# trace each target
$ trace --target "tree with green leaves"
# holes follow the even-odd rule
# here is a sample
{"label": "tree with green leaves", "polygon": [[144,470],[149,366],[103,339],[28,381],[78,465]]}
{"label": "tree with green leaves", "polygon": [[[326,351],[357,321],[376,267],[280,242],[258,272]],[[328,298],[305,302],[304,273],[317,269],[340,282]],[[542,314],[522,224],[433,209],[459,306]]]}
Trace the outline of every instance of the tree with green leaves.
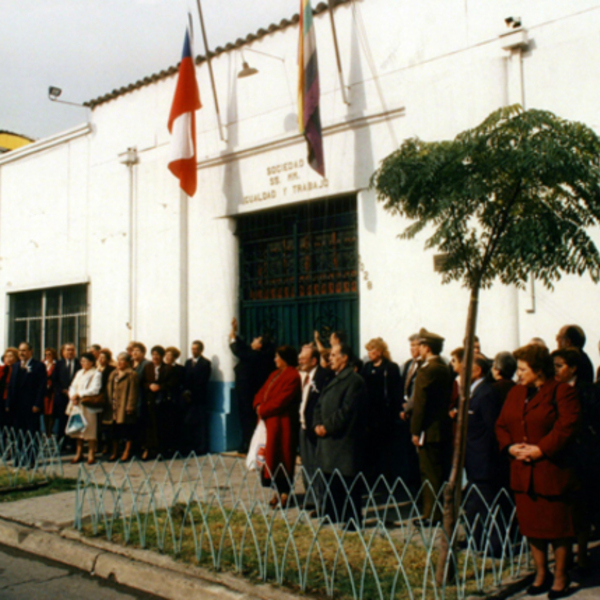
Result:
{"label": "tree with green leaves", "polygon": [[479,126],[461,133],[452,141],[426,142],[416,138],[407,139],[399,149],[386,158],[370,180],[387,211],[413,220],[400,237],[410,239],[427,227],[434,228],[424,247],[444,253],[441,269],[443,283],[460,280],[471,292],[466,328],[465,367],[461,377],[461,388],[451,476],[444,493],[444,535],[436,577],[442,583],[448,568],[448,540],[452,539],[461,499],[461,477],[464,465],[474,339],[480,290],[491,287],[494,281],[524,287],[531,275],[550,289],[562,274],[582,274],[587,271],[595,283],[600,279],[600,254],[589,234],[591,228],[600,224],[600,138],[585,124],[567,121],[543,110],[523,110],[518,104],[494,111]]}

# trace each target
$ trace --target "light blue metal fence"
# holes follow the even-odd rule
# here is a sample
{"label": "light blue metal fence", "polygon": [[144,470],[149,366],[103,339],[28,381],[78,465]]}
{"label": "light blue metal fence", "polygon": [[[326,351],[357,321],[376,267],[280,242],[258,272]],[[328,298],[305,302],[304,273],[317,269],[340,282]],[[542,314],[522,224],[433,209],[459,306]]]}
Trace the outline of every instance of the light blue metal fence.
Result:
{"label": "light blue metal fence", "polygon": [[63,476],[63,467],[60,455],[60,446],[54,436],[47,436],[41,433],[34,434],[11,428],[5,428],[0,431],[0,478],[3,487],[12,487],[23,484]]}
{"label": "light blue metal fence", "polygon": [[[247,470],[243,461],[217,455],[150,463],[132,462],[80,467],[77,490],[75,526],[91,535],[103,535],[109,540],[171,554],[219,570],[231,570],[262,581],[268,581],[307,593],[325,594],[330,597],[374,600],[400,598],[463,598],[500,584],[502,578],[518,576],[528,563],[527,545],[516,527],[514,503],[504,489],[491,500],[474,485],[466,492],[446,565],[446,575],[442,585],[436,585],[435,572],[440,541],[444,533],[440,524],[419,527],[419,503],[426,486],[413,491],[399,479],[390,485],[382,477],[370,487],[362,475],[353,480],[341,507],[352,504],[352,487],[359,486],[362,505],[362,516],[339,523],[335,513],[312,515],[306,505],[318,495],[321,507],[331,498],[332,484],[319,471],[304,489],[302,468],[296,470],[286,508],[270,506],[273,490],[262,486],[259,474]],[[441,510],[443,489],[435,501]]]}

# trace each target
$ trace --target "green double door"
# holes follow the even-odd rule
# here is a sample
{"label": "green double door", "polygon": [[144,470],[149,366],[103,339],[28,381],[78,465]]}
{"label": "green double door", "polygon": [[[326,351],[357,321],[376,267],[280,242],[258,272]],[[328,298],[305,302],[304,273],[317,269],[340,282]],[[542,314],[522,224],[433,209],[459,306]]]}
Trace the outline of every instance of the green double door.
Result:
{"label": "green double door", "polygon": [[240,258],[240,323],[242,335],[249,340],[258,335],[266,334],[272,337],[278,345],[287,344],[299,348],[302,344],[313,340],[315,329],[325,341],[332,331],[345,330],[354,350],[360,354],[358,346],[359,334],[358,252],[356,196],[346,196],[340,198],[309,202],[242,216],[238,219],[236,232],[239,237]]}

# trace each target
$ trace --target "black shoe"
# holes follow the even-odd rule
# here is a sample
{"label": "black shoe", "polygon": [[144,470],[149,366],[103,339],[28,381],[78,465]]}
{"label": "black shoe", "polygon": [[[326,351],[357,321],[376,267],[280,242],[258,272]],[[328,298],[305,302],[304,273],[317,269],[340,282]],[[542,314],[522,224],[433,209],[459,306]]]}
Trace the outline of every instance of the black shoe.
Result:
{"label": "black shoe", "polygon": [[552,600],[566,597],[570,595],[573,591],[570,587],[570,579],[571,578],[567,577],[565,585],[561,590],[557,590],[551,589],[549,590],[548,595],[549,600]]}
{"label": "black shoe", "polygon": [[553,577],[549,574],[547,574],[542,584],[537,586],[532,584],[527,590],[527,594],[531,596],[536,595],[540,595],[545,593],[549,591],[553,582]]}

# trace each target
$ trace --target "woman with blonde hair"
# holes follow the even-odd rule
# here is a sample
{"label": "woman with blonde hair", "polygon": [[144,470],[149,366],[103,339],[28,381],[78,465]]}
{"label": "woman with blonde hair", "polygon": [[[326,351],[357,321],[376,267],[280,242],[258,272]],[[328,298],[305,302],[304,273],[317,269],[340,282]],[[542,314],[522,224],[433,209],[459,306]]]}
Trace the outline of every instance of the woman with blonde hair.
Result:
{"label": "woman with blonde hair", "polygon": [[383,474],[391,485],[393,479],[392,460],[399,433],[399,414],[401,410],[403,391],[402,381],[398,365],[392,361],[387,344],[380,336],[370,340],[365,346],[368,353],[369,361],[365,363],[360,374],[365,381],[367,388],[367,423],[365,472],[369,482],[374,483],[378,476]]}

